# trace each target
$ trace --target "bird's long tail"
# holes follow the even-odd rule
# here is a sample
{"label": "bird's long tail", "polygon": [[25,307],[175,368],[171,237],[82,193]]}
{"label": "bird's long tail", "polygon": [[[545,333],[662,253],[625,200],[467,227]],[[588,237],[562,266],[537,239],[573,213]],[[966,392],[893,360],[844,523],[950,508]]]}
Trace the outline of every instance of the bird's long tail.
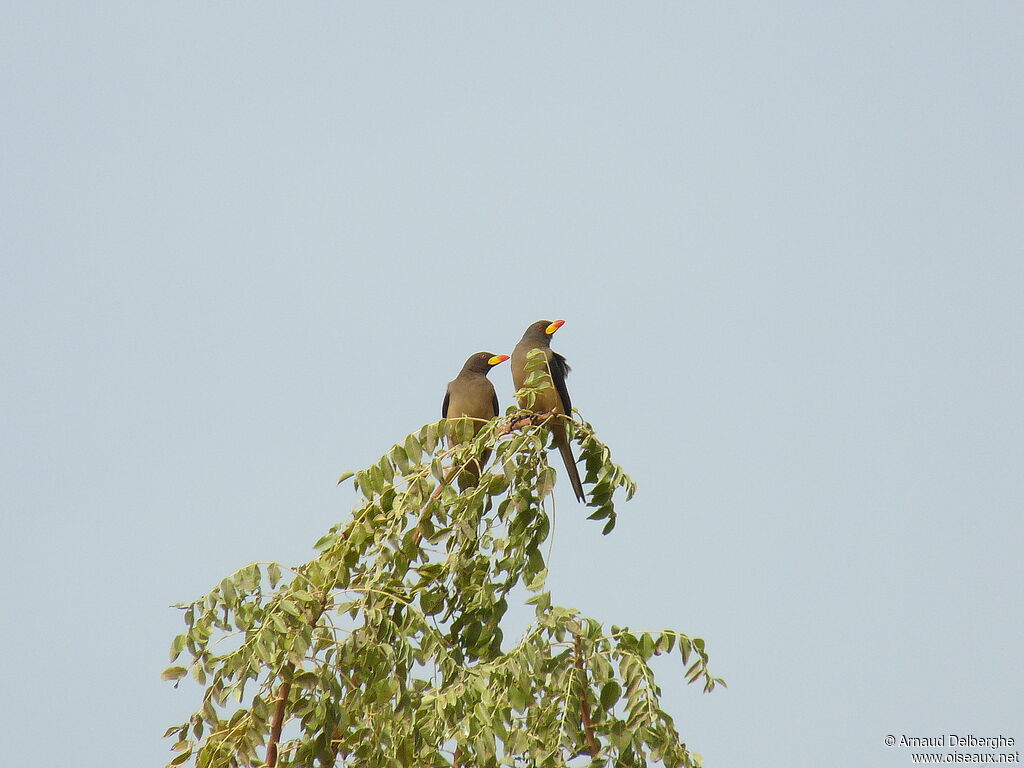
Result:
{"label": "bird's long tail", "polygon": [[554,431],[554,440],[562,457],[565,467],[575,495],[578,501],[585,502],[585,496],[582,484],[569,442],[566,430],[565,425],[559,425]]}

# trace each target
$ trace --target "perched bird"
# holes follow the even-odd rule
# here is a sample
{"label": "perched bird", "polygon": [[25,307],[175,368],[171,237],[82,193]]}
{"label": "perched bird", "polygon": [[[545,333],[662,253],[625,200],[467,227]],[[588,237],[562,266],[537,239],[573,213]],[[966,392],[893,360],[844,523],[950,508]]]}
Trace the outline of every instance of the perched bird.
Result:
{"label": "perched bird", "polygon": [[[488,352],[479,352],[469,357],[457,377],[449,382],[442,406],[442,416],[447,419],[467,417],[478,421],[471,422],[474,437],[483,426],[483,422],[497,416],[500,411],[496,392],[487,375],[492,367],[509,359],[508,355],[494,355]],[[475,461],[459,475],[459,487],[464,488],[475,484],[491,452],[487,451],[482,455],[479,464]],[[456,441],[455,430],[450,430],[451,440]]]}
{"label": "perched bird", "polygon": [[[565,323],[564,319],[553,322],[542,320],[530,325],[513,351],[511,367],[514,384],[517,390],[522,388],[527,378],[526,366],[529,352],[534,349],[541,349],[545,354],[550,372],[550,385],[538,393],[531,409],[537,413],[549,412],[571,416],[572,405],[564,380],[571,369],[563,356],[550,349],[551,336]],[[562,419],[554,419],[550,426],[554,442],[562,456],[568,476],[578,501],[585,501],[585,496],[577,467],[570,447],[566,422]],[[520,407],[528,407],[524,402],[520,401]]]}

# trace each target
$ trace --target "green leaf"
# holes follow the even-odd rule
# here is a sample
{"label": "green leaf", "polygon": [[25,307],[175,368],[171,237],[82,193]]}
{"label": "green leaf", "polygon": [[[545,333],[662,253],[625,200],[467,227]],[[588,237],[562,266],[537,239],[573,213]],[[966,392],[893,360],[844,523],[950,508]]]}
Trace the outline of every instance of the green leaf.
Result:
{"label": "green leaf", "polygon": [[602,708],[607,710],[612,708],[619,699],[621,695],[621,687],[618,682],[614,680],[610,680],[602,686],[600,694],[600,701]]}
{"label": "green leaf", "polygon": [[525,712],[528,703],[530,699],[530,690],[528,686],[519,686],[513,685],[508,689],[510,703],[513,708],[520,712]]}
{"label": "green leaf", "polygon": [[639,650],[642,657],[645,661],[651,657],[654,653],[655,647],[655,642],[652,636],[645,632],[640,638]]}
{"label": "green leaf", "polygon": [[525,371],[530,372],[541,370],[547,370],[547,357],[544,351],[538,347],[529,351],[527,355],[527,361],[525,365]]}
{"label": "green leaf", "polygon": [[271,562],[267,567],[267,574],[271,588],[274,588],[281,581],[281,567],[275,562]]}
{"label": "green leaf", "polygon": [[178,634],[172,641],[170,652],[170,662],[176,660],[185,646],[187,639],[187,635],[183,634]]}
{"label": "green leaf", "polygon": [[235,602],[237,598],[236,590],[233,583],[230,579],[226,578],[221,581],[220,588],[224,602],[229,604]]}
{"label": "green leaf", "polygon": [[[338,535],[333,533],[327,533],[315,542],[314,549],[322,552],[331,548],[338,540]],[[278,576],[280,575],[280,571],[278,569]],[[272,582],[272,587],[274,583]]]}
{"label": "green leaf", "polygon": [[505,492],[509,485],[508,478],[503,475],[491,474],[487,476],[488,478],[488,485],[487,492],[493,496],[499,495]]}
{"label": "green leaf", "polygon": [[527,566],[526,573],[539,575],[544,569],[545,564],[541,553],[539,549],[535,547],[531,547],[527,552]]}
{"label": "green leaf", "polygon": [[387,456],[381,458],[377,465],[380,469],[385,482],[390,483],[393,479],[395,475],[395,468],[389,460]]}
{"label": "green leaf", "polygon": [[443,594],[438,592],[424,592],[420,594],[420,607],[424,614],[428,616],[432,616],[438,613],[444,607],[445,599]]}
{"label": "green leaf", "polygon": [[269,708],[267,702],[260,696],[258,695],[253,698],[252,705],[252,713],[258,718],[263,721],[266,721],[269,717]]}
{"label": "green leaf", "polygon": [[173,666],[164,670],[161,674],[161,680],[171,681],[178,680],[187,674],[187,668],[180,666]]}
{"label": "green leaf", "polygon": [[532,592],[536,592],[544,588],[548,573],[547,568],[543,568],[535,574],[533,576],[526,584],[527,589]]}
{"label": "green leaf", "polygon": [[412,463],[417,464],[421,461],[423,450],[421,445],[415,435],[410,434],[407,437],[404,445],[406,453]]}
{"label": "green leaf", "polygon": [[550,592],[543,592],[527,599],[525,604],[532,604],[536,606],[536,612],[538,616],[546,612],[551,607],[551,601]]}
{"label": "green leaf", "polygon": [[679,637],[679,650],[683,665],[687,664],[691,651],[691,645],[690,640],[686,637]]}
{"label": "green leaf", "polygon": [[274,650],[271,646],[265,635],[261,634],[258,638],[255,644],[255,650],[257,657],[267,665],[273,664],[276,660]]}
{"label": "green leaf", "polygon": [[660,634],[657,640],[655,650],[655,655],[659,655],[663,653],[669,653],[673,650],[676,638],[673,633],[667,631]]}
{"label": "green leaf", "polygon": [[456,442],[464,442],[472,439],[474,430],[475,423],[470,418],[461,418],[454,421],[454,430]]}
{"label": "green leaf", "polygon": [[369,478],[369,483],[372,490],[377,494],[379,494],[383,492],[385,484],[385,478],[380,466],[375,464],[369,468],[368,472]]}
{"label": "green leaf", "polygon": [[354,476],[356,472],[350,471],[346,471],[341,474],[337,480],[337,484],[339,485],[346,480]]}
{"label": "green leaf", "polygon": [[543,384],[547,384],[549,378],[546,370],[536,370],[529,373],[524,383],[525,387],[535,388],[539,387]]}
{"label": "green leaf", "polygon": [[391,457],[396,466],[403,475],[408,473],[411,466],[409,458],[403,446],[397,445],[392,449]]}

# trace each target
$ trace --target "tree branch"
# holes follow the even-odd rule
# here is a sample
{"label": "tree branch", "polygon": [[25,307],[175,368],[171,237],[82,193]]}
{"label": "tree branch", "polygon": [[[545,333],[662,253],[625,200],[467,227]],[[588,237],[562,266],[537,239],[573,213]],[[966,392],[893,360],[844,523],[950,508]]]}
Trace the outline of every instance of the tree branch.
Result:
{"label": "tree branch", "polygon": [[540,426],[557,414],[547,411],[547,412],[533,413],[528,414],[517,417],[504,424],[498,425],[495,429],[494,436],[499,437],[508,434],[513,431],[529,426]]}
{"label": "tree branch", "polygon": [[[271,723],[271,730],[266,750],[265,765],[269,768],[276,768],[278,757],[280,739],[284,721],[288,697],[290,693],[295,667],[290,661],[284,668],[278,697]],[[308,618],[310,626],[315,627],[327,609],[329,601],[329,591],[324,591],[318,610]]]}
{"label": "tree branch", "polygon": [[265,763],[270,768],[276,768],[278,756],[278,747],[282,730],[287,701],[292,683],[291,678],[295,667],[290,663],[285,669],[286,679],[282,681],[279,691],[279,695],[273,716],[270,735],[267,747]]}
{"label": "tree branch", "polygon": [[587,679],[583,661],[581,641],[579,635],[574,635],[574,661],[575,667],[580,676],[581,687],[580,696],[581,717],[584,733],[591,758],[596,757],[599,749],[594,733],[589,704],[586,696],[587,688]]}

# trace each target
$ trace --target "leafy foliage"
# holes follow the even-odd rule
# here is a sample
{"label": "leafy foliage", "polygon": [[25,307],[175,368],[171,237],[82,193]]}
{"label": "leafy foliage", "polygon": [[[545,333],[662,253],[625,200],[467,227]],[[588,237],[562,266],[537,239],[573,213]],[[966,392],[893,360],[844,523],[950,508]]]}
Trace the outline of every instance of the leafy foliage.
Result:
{"label": "leafy foliage", "polygon": [[[197,601],[181,605],[187,630],[171,641],[171,662],[186,654],[191,659],[162,673],[175,682],[190,674],[204,690],[201,707],[186,722],[168,729],[175,755],[168,765],[225,766],[560,766],[577,764],[639,766],[658,760],[670,767],[700,765],[700,757],[688,751],[659,702],[659,690],[649,664],[651,656],[677,652],[690,682],[701,681],[706,692],[723,681],[710,675],[703,640],[671,631],[635,632],[613,626],[607,632],[598,621],[552,603],[542,547],[550,532],[549,500],[556,476],[545,455],[550,434],[543,416],[513,409],[486,423],[474,437],[468,418],[429,424],[392,447],[376,464],[351,476],[360,497],[349,522],[334,527],[315,544],[320,555],[295,569],[276,563],[252,563],[233,573]],[[607,534],[615,527],[615,493],[631,498],[636,488],[586,422],[570,419],[586,474],[589,506]],[[506,644],[501,625],[511,591],[518,585],[527,587],[537,617],[515,645]],[[475,486],[456,492],[452,477],[490,449],[494,458]]]}

